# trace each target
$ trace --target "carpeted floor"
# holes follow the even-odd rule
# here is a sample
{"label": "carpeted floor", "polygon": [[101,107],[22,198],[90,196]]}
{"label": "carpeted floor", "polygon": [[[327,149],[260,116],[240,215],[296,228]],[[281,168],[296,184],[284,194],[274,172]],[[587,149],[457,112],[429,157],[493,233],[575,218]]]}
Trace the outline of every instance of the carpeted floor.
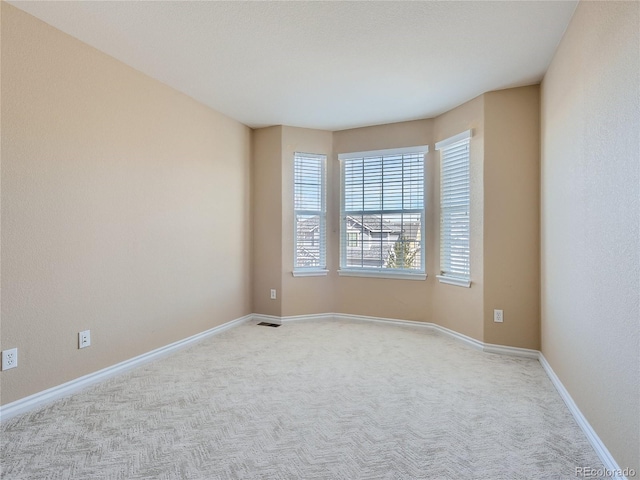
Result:
{"label": "carpeted floor", "polygon": [[33,412],[5,421],[1,427],[2,478],[13,479],[402,479],[576,479],[575,467],[603,468],[599,460],[537,361],[485,353],[427,330],[412,327],[339,321],[294,322],[275,328],[244,324],[175,354],[112,379]]}

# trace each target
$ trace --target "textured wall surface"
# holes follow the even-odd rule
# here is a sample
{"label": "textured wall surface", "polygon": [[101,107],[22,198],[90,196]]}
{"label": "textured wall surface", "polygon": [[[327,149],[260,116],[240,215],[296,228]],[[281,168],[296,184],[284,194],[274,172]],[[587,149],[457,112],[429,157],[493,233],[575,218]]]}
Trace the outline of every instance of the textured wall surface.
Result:
{"label": "textured wall surface", "polygon": [[[185,96],[2,2],[2,341],[1,349],[19,347],[19,368],[0,373],[3,404],[100,369],[250,313],[250,223],[249,219],[250,129]],[[77,331],[91,329],[92,347],[77,349]]]}
{"label": "textured wall surface", "polygon": [[[252,134],[252,233],[252,313],[282,316],[282,126],[275,126],[267,128],[254,130]],[[270,298],[270,289],[276,289],[276,300]]]}
{"label": "textured wall surface", "polygon": [[[434,258],[427,255],[426,262],[429,275],[426,281],[354,277],[338,277],[334,285],[336,312],[421,321],[431,321],[431,311],[429,307],[427,293],[430,283],[434,281],[433,271],[434,265]],[[337,155],[343,153],[425,145],[430,145],[430,153],[426,156],[427,172],[427,194],[434,180],[433,173],[433,119],[422,120],[346,130],[334,132],[333,140],[335,168],[333,178],[334,185],[338,186],[334,191],[334,203],[338,216],[340,205],[340,175]],[[334,252],[332,270],[337,271],[339,267],[339,223],[331,239]],[[433,225],[434,218],[432,210],[428,210],[426,221],[426,245],[432,245],[434,232]]]}
{"label": "textured wall surface", "polygon": [[470,263],[472,284],[470,289],[438,282],[435,275],[440,273],[439,260],[440,251],[439,224],[440,190],[439,180],[440,172],[440,153],[435,151],[431,159],[434,179],[429,197],[433,218],[432,227],[435,231],[431,238],[429,249],[432,268],[431,288],[428,292],[429,303],[432,310],[432,322],[482,341],[484,337],[483,322],[484,265],[483,250],[484,200],[484,138],[485,134],[484,107],[484,94],[436,118],[434,124],[434,143],[444,140],[472,128],[472,137],[470,143]]}
{"label": "textured wall surface", "polygon": [[[334,312],[333,286],[338,273],[333,269],[327,276],[307,277],[292,277],[294,262],[294,233],[295,229],[294,208],[294,152],[323,154],[327,156],[327,226],[327,238],[331,239],[338,226],[339,206],[337,210],[332,200],[334,191],[339,189],[339,185],[329,181],[333,172],[337,165],[332,159],[332,132],[284,126],[282,132],[282,264],[282,316],[305,314]],[[332,264],[332,258],[339,253],[331,244],[327,247],[327,265]]]}
{"label": "textured wall surface", "polygon": [[[538,85],[490,92],[484,95],[485,128],[484,177],[484,339],[486,343],[506,345],[539,350],[540,344],[539,208],[540,162],[540,91]],[[504,313],[504,323],[495,323],[493,317],[494,309],[502,309]]]}
{"label": "textured wall surface", "polygon": [[621,466],[640,470],[640,231],[639,178],[640,158],[640,55],[640,4],[636,2],[581,2],[542,84],[541,259],[542,271],[542,351],[576,403]]}
{"label": "textured wall surface", "polygon": [[[254,240],[254,312],[285,315],[335,312],[433,322],[485,342],[531,348],[539,348],[539,254],[538,250],[539,214],[539,86],[494,91],[480,96],[436,118],[331,132],[283,126],[254,130],[254,231],[259,233]],[[428,277],[423,281],[339,276],[340,182],[338,154],[425,144],[430,146],[426,164],[426,265]],[[471,145],[471,266],[472,288],[465,288],[439,283],[435,277],[439,272],[439,154],[434,151],[434,143],[469,129],[473,130]],[[328,257],[329,275],[325,277],[292,277],[293,259],[293,155],[295,151],[328,153]],[[502,326],[493,323],[492,308],[503,308],[508,319]],[[268,300],[269,288],[281,287],[281,300]],[[491,307],[485,306],[487,280],[492,286]],[[487,135],[492,139],[490,157],[487,162]],[[493,231],[486,232],[485,218],[491,219]],[[487,101],[491,107],[487,117]]]}

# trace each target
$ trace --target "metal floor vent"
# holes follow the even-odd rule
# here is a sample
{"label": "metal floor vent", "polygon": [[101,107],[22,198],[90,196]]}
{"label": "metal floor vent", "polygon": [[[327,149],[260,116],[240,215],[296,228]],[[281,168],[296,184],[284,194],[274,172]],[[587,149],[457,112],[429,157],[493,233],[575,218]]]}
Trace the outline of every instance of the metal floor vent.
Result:
{"label": "metal floor vent", "polygon": [[277,324],[265,322],[261,322],[256,325],[262,326],[275,327],[279,327],[280,325],[281,324]]}

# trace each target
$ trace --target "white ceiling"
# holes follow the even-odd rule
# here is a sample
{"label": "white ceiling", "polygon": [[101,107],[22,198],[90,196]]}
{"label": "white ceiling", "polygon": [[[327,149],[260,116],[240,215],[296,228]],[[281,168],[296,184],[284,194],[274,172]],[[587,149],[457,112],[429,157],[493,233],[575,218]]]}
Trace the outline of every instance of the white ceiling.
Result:
{"label": "white ceiling", "polygon": [[572,1],[426,1],[404,2],[344,1],[337,2],[311,1],[205,2],[185,1],[148,2],[130,1],[37,2],[9,1],[13,5],[162,82],[253,128],[277,124],[334,130],[436,116],[487,91],[540,82],[578,2]]}

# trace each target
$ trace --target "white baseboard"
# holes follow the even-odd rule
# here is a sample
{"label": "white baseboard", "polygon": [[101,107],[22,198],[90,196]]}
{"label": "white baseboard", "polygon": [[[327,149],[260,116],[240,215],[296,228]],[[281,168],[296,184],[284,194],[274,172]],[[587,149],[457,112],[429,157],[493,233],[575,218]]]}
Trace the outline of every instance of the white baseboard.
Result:
{"label": "white baseboard", "polygon": [[516,356],[534,359],[539,359],[539,351],[531,349],[491,344],[484,344],[483,349],[485,352],[505,355]]}
{"label": "white baseboard", "polygon": [[474,348],[490,353],[538,359],[539,352],[536,350],[491,344],[487,344],[478,340],[434,323],[385,318],[358,315],[335,313],[333,318],[361,321],[392,324],[426,328],[454,339],[462,342]]}
{"label": "white baseboard", "polygon": [[[547,374],[571,413],[598,455],[608,473],[614,473],[610,477],[616,480],[627,480],[625,476],[615,474],[622,471],[615,460],[579,409],[542,354],[537,350],[491,344],[487,344],[478,340],[433,323],[348,314],[334,313],[335,314],[312,315],[302,315],[294,317],[282,317],[282,322],[324,319],[341,319],[355,321],[405,325],[429,329],[462,342],[472,347],[489,353],[538,359]],[[279,320],[281,317],[272,317]]]}
{"label": "white baseboard", "polygon": [[211,336],[250,320],[253,315],[247,315],[197,334],[151,351],[111,366],[37,393],[10,403],[0,407],[0,421],[4,421],[15,416],[33,409],[44,404],[74,393],[86,387],[149,362],[168,355]]}
{"label": "white baseboard", "polygon": [[421,327],[431,329],[433,324],[425,322],[381,317],[377,317],[361,315],[338,313],[332,313],[332,317],[338,320],[345,320],[380,323]]}
{"label": "white baseboard", "polygon": [[253,314],[250,316],[252,321],[261,322],[263,322],[275,324],[282,325],[282,317],[270,315],[260,314]]}
{"label": "white baseboard", "polygon": [[331,313],[325,313],[323,314],[312,314],[306,315],[288,316],[282,317],[282,322],[298,322],[302,321],[325,320],[332,320],[336,317]]}
{"label": "white baseboard", "polygon": [[262,315],[254,315],[254,318],[261,321],[267,321],[280,324],[293,321],[329,320],[336,319],[341,319],[353,321],[371,322],[410,326],[429,329],[431,330],[462,342],[474,348],[490,353],[524,357],[534,359],[538,359],[539,352],[536,350],[514,347],[490,344],[486,344],[476,339],[439,325],[433,323],[389,318],[360,315],[339,313],[327,313],[325,314],[318,314],[281,317]]}
{"label": "white baseboard", "polygon": [[483,350],[484,348],[484,343],[478,340],[468,336],[447,328],[436,324],[431,324],[433,330],[441,334],[466,344],[471,347],[476,349]]}
{"label": "white baseboard", "polygon": [[522,348],[488,344],[436,324],[424,322],[338,313],[328,313],[324,314],[302,315],[283,317],[258,314],[247,315],[187,338],[159,348],[114,365],[5,405],[0,407],[0,422],[52,401],[74,393],[86,387],[151,361],[167,355],[247,321],[263,321],[276,324],[305,321],[342,319],[356,321],[381,323],[425,328],[462,342],[473,348],[491,353],[532,358],[537,358],[576,421],[599,456],[606,470],[615,473],[610,477],[616,480],[626,480],[625,476],[616,474],[622,471],[613,457],[579,409],[541,352]]}
{"label": "white baseboard", "polygon": [[483,343],[470,337],[433,323],[389,318],[347,314],[336,313],[333,314],[334,318],[356,321],[371,322],[410,326],[415,327],[428,329],[455,339],[464,343],[474,348],[479,349],[483,349]]}
{"label": "white baseboard", "polygon": [[606,470],[613,473],[613,475],[602,475],[617,480],[625,480],[628,478],[617,472],[623,472],[611,454],[580,410],[542,353],[540,351],[538,358],[540,363],[562,399],[594,449],[600,458]]}

